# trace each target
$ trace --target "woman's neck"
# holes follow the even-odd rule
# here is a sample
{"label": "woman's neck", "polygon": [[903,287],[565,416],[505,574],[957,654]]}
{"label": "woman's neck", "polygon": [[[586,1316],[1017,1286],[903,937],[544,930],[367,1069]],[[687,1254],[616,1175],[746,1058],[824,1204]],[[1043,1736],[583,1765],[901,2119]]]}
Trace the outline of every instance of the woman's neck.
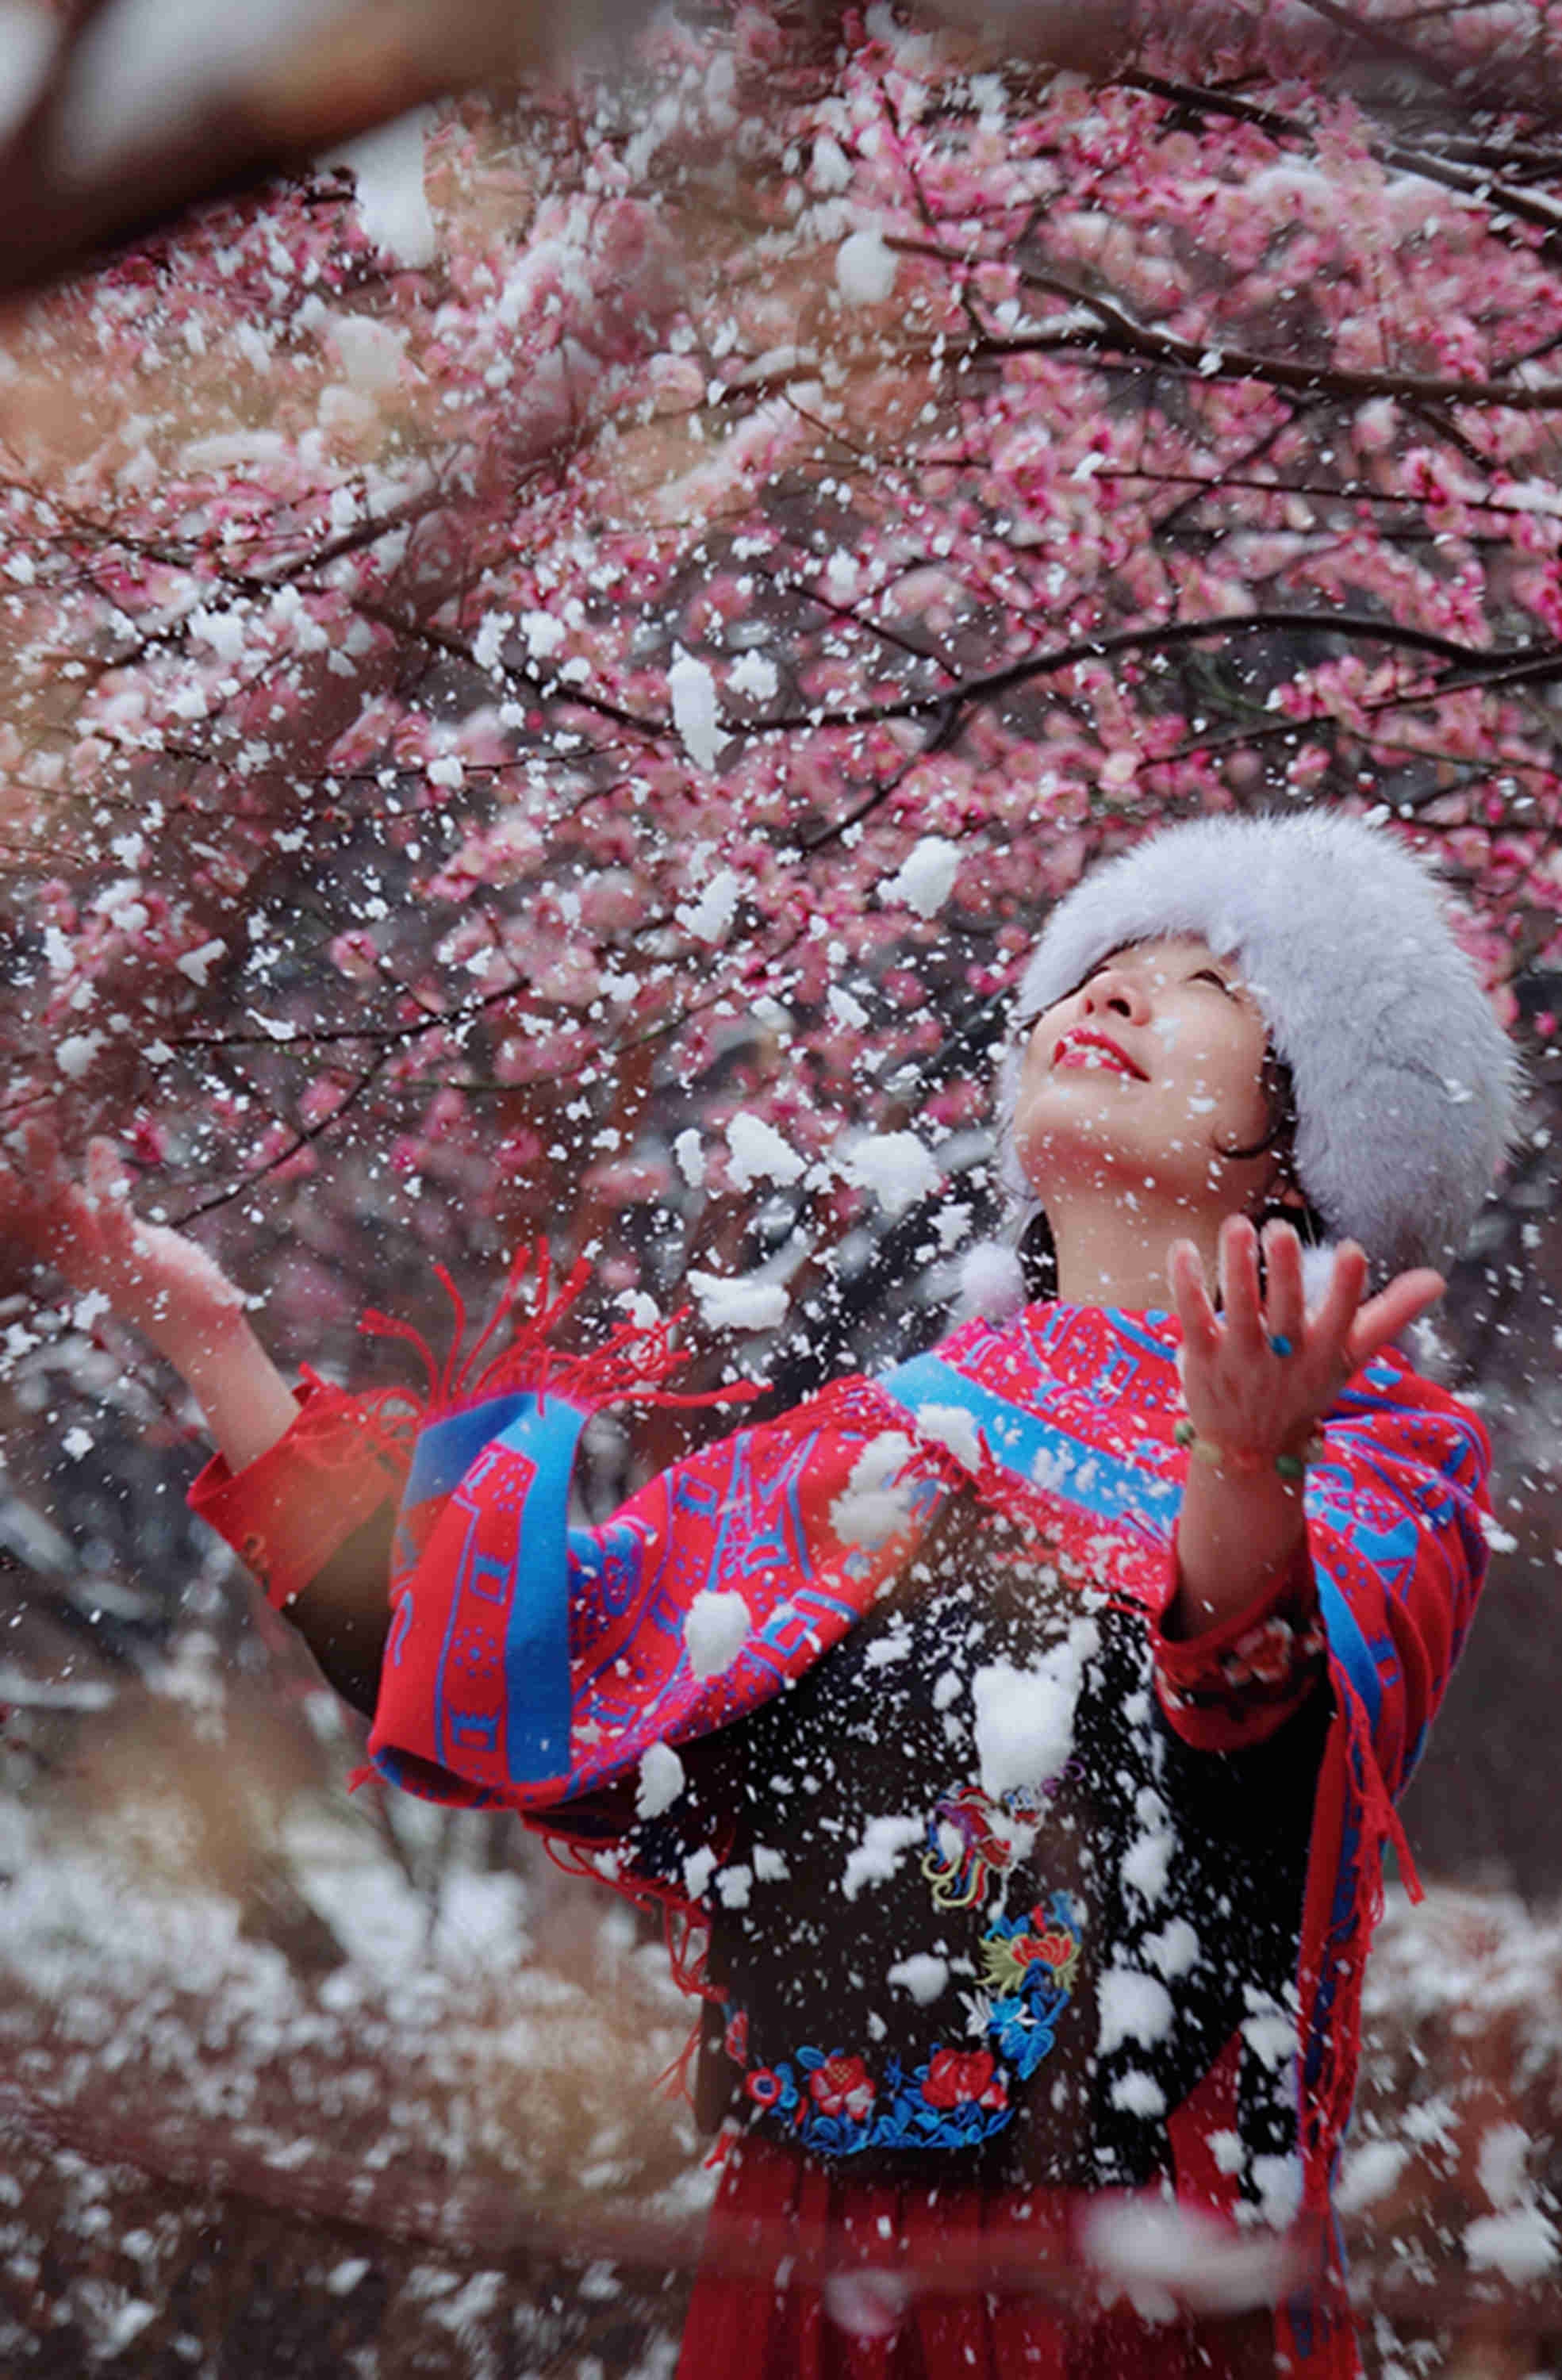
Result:
{"label": "woman's neck", "polygon": [[1195,1219],[1181,1208],[1169,1214],[1145,1201],[1131,1206],[1127,1193],[1121,1199],[1050,1203],[1047,1211],[1057,1255],[1059,1295],[1069,1304],[1120,1307],[1132,1311],[1170,1308],[1172,1300],[1167,1275],[1168,1256],[1174,1239],[1192,1238],[1199,1247],[1208,1273],[1213,1274],[1216,1257],[1215,1232],[1205,1246]]}

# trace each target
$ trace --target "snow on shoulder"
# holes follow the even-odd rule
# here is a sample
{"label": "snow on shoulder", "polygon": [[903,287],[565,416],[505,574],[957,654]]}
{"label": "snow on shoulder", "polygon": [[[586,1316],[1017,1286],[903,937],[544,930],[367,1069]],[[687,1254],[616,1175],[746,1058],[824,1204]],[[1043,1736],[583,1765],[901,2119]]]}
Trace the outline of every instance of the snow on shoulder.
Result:
{"label": "snow on shoulder", "polygon": [[865,1445],[850,1474],[846,1488],[830,1508],[830,1525],[841,1543],[875,1549],[907,1525],[912,1516],[914,1480],[901,1478],[914,1451],[912,1439],[902,1431],[883,1431]]}
{"label": "snow on shoulder", "polygon": [[717,1675],[728,1669],[743,1648],[750,1630],[750,1613],[745,1598],[740,1592],[703,1589],[693,1597],[684,1624],[684,1643],[693,1674],[700,1679]]}

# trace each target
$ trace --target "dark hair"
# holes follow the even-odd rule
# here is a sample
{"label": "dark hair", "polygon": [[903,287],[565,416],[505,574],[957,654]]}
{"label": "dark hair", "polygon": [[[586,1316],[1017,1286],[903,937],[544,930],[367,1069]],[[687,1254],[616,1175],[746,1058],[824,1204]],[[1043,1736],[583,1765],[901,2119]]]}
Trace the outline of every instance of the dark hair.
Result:
{"label": "dark hair", "polygon": [[1048,1219],[1044,1210],[1038,1209],[1021,1235],[1017,1250],[1027,1303],[1052,1302],[1059,1294],[1056,1248]]}
{"label": "dark hair", "polygon": [[[1252,1219],[1259,1231],[1272,1220],[1291,1223],[1305,1247],[1321,1245],[1330,1237],[1326,1221],[1306,1199],[1295,1174],[1294,1148],[1298,1119],[1293,1075],[1289,1063],[1266,1041],[1258,1078],[1269,1118],[1266,1133],[1252,1146],[1221,1148],[1217,1153],[1232,1160],[1276,1155],[1279,1188],[1292,1192],[1290,1199],[1271,1194]],[[1027,1301],[1034,1303],[1052,1301],[1059,1295],[1056,1246],[1047,1216],[1039,1208],[1023,1232],[1017,1249]],[[1264,1277],[1260,1254],[1260,1281]]]}
{"label": "dark hair", "polygon": [[1265,1134],[1253,1146],[1222,1148],[1219,1153],[1231,1160],[1253,1159],[1267,1154],[1275,1155],[1280,1190],[1290,1190],[1291,1197],[1270,1195],[1252,1220],[1259,1230],[1269,1220],[1285,1220],[1293,1226],[1305,1247],[1320,1245],[1330,1235],[1325,1220],[1306,1198],[1295,1172],[1295,1138],[1299,1122],[1292,1069],[1267,1040],[1258,1077],[1270,1121]]}

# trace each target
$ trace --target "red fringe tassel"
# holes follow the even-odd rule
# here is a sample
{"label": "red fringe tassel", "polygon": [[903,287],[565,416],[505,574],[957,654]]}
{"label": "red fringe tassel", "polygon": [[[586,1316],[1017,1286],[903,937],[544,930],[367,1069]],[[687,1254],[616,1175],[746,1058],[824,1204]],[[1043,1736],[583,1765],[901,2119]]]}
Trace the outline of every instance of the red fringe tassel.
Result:
{"label": "red fringe tassel", "polygon": [[[576,1303],[590,1278],[590,1259],[579,1257],[556,1295],[549,1297],[550,1247],[546,1239],[518,1252],[492,1312],[468,1354],[461,1354],[467,1325],[466,1305],[445,1266],[433,1266],[453,1308],[453,1337],[443,1366],[439,1365],[426,1337],[408,1323],[373,1307],[365,1312],[358,1328],[371,1335],[398,1339],[411,1345],[421,1359],[427,1384],[419,1419],[425,1424],[506,1392],[552,1393],[588,1410],[629,1400],[689,1408],[747,1401],[759,1391],[749,1382],[686,1394],[671,1390],[664,1383],[689,1357],[672,1342],[690,1308],[648,1325],[624,1322],[589,1354],[569,1354],[551,1344],[551,1336]],[[510,1344],[478,1369],[483,1354],[505,1324],[515,1332]]]}

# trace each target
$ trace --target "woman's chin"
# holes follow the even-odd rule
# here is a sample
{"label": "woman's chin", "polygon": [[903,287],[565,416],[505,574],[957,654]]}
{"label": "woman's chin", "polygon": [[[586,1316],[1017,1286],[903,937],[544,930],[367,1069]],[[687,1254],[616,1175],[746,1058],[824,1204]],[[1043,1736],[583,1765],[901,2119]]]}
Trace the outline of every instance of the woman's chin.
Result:
{"label": "woman's chin", "polygon": [[1154,1152],[1145,1147],[1145,1135],[1132,1129],[1135,1120],[1126,1106],[1084,1097],[1048,1102],[1046,1111],[1035,1114],[1015,1130],[1015,1152],[1028,1183],[1046,1202],[1042,1182],[1080,1191],[1092,1186],[1120,1190],[1124,1169],[1132,1169],[1141,1180],[1151,1178]]}

